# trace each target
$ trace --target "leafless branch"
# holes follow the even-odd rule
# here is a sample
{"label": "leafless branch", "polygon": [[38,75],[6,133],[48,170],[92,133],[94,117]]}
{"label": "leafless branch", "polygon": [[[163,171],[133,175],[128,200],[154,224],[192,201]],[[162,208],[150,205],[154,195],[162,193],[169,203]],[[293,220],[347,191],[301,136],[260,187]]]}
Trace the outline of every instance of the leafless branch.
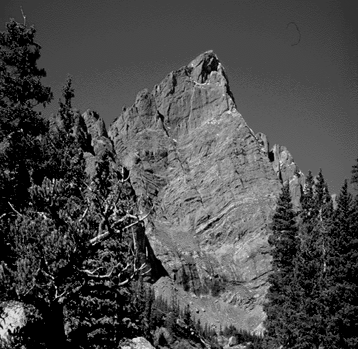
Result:
{"label": "leafless branch", "polygon": [[[131,275],[124,280],[118,283],[118,286],[122,286],[126,284],[146,268],[147,264],[143,263],[139,268],[136,268],[132,263],[128,263],[118,274],[117,276],[119,279],[121,275],[124,271],[128,270],[129,267],[133,265],[133,271]],[[95,279],[106,279],[110,278],[113,274],[114,271],[119,267],[121,263],[118,263],[114,266],[113,266],[109,272],[105,274],[99,275],[101,274],[97,274],[97,271],[102,268],[96,268],[95,270],[91,271],[87,269],[83,270],[80,271],[84,273],[85,273],[88,278]],[[148,269],[148,270],[142,273],[141,275],[145,275],[149,273],[152,269]]]}
{"label": "leafless branch", "polygon": [[26,17],[23,11],[22,6],[21,5],[20,8],[24,22],[23,25],[26,26]]}
{"label": "leafless branch", "polygon": [[[118,282],[118,286],[122,286],[126,284],[135,277],[138,273],[144,269],[147,265],[148,264],[144,263],[137,269],[134,265],[134,271],[130,277],[123,281],[119,283]],[[148,274],[151,270],[152,269],[148,269],[148,270],[141,274],[142,276]],[[129,268],[129,265],[127,265],[126,268],[123,269],[122,272],[127,269],[128,266]],[[118,278],[120,275],[121,274],[118,274]]]}
{"label": "leafless branch", "polygon": [[15,209],[13,205],[9,202],[8,203],[13,211],[18,215],[22,217],[23,216],[20,212]]}
{"label": "leafless branch", "polygon": [[60,294],[57,293],[57,289],[56,287],[55,300],[62,298],[66,293],[70,293],[69,292],[65,290],[66,291],[64,291]]}
{"label": "leafless branch", "polygon": [[89,207],[87,207],[82,216],[79,220],[79,223],[81,223],[87,214],[89,209]]}
{"label": "leafless branch", "polygon": [[84,273],[89,277],[91,278],[98,279],[106,279],[111,277],[115,269],[119,267],[121,263],[120,262],[113,266],[109,272],[103,275],[97,274],[96,274],[98,270],[102,268],[102,267],[97,268],[93,271],[87,270],[80,270]]}
{"label": "leafless branch", "polygon": [[81,284],[74,288],[70,286],[70,287],[66,288],[68,289],[64,291],[60,294],[59,295],[55,295],[55,300],[59,300],[61,303],[61,299],[62,297],[62,301],[65,297],[71,293],[74,294],[76,293],[85,285],[86,281],[85,279]]}
{"label": "leafless branch", "polygon": [[[126,215],[112,224],[111,227],[112,228],[119,223],[124,221],[128,218],[133,218],[137,219],[136,221],[126,226],[118,231],[121,232],[137,224],[142,221],[148,217],[149,213],[142,217],[138,217],[127,213]],[[117,232],[114,231],[116,229],[111,229],[112,231],[107,231],[98,235],[90,240],[89,243],[93,246],[102,242],[108,238],[108,237]]]}

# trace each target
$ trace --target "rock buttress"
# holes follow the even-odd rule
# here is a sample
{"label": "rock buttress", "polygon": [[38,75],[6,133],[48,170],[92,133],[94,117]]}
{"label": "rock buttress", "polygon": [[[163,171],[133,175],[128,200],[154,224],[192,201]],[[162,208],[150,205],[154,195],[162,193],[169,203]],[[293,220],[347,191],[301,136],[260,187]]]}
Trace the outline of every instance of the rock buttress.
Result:
{"label": "rock buttress", "polygon": [[206,297],[214,297],[230,307],[231,318],[223,314],[224,323],[238,323],[234,313],[240,314],[242,328],[253,329],[260,324],[264,315],[261,307],[267,287],[266,278],[270,268],[266,226],[274,208],[281,184],[274,171],[267,154],[268,150],[248,126],[236,107],[224,69],[217,57],[211,50],[198,57],[185,67],[171,73],[150,92],[146,90],[139,93],[133,106],[125,110],[111,126],[109,132],[117,155],[129,171],[130,178],[143,212],[151,212],[146,227],[146,232],[153,250],[173,279],[187,290]]}

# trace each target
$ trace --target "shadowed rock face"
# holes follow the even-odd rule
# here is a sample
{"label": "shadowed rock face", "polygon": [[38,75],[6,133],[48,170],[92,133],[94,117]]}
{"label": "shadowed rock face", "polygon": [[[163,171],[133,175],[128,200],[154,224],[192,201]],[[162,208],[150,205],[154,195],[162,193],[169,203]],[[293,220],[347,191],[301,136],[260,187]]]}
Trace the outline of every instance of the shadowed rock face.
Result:
{"label": "shadowed rock face", "polygon": [[261,305],[267,288],[266,277],[270,268],[266,227],[281,187],[281,180],[274,170],[269,157],[267,138],[253,133],[237,110],[224,69],[214,53],[209,51],[198,57],[186,66],[171,73],[150,92],[146,90],[139,93],[133,106],[123,112],[110,128],[109,135],[113,142],[115,151],[123,164],[130,172],[130,179],[143,212],[151,212],[146,227],[146,232],[156,256],[161,260],[169,275],[186,289],[196,293],[213,295],[231,304],[234,310],[239,306],[247,311],[247,320],[243,327],[253,329],[263,320]]}

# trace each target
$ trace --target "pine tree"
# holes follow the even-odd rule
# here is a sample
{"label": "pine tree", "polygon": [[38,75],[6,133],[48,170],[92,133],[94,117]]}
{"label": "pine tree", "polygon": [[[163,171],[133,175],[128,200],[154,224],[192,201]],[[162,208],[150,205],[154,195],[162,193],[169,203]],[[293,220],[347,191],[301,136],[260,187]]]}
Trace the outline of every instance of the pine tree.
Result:
{"label": "pine tree", "polygon": [[292,347],[296,342],[295,326],[296,300],[295,292],[296,288],[296,282],[295,269],[297,249],[297,235],[296,214],[293,210],[292,206],[290,193],[288,183],[283,188],[278,200],[276,210],[270,227],[271,233],[269,239],[269,243],[271,247],[272,263],[272,272],[269,278],[270,287],[267,296],[268,302],[263,306],[267,316],[265,323],[265,341],[268,347],[277,347],[281,345],[285,347]]}
{"label": "pine tree", "polygon": [[35,136],[39,134],[43,129],[43,121],[39,114],[33,108],[39,104],[46,105],[52,100],[52,94],[49,87],[44,87],[41,82],[41,78],[46,76],[45,70],[37,68],[37,62],[40,57],[40,51],[41,47],[35,40],[36,29],[32,26],[28,27],[11,19],[6,25],[6,32],[0,32],[0,109],[1,113],[0,136],[0,142],[5,137],[9,138],[10,135],[22,131]]}
{"label": "pine tree", "polygon": [[60,107],[56,115],[50,115],[50,124],[48,132],[41,137],[40,142],[40,156],[37,169],[32,174],[32,181],[36,184],[41,184],[43,179],[46,177],[50,179],[62,179],[72,183],[72,188],[80,188],[84,185],[86,178],[84,152],[90,150],[88,139],[81,139],[82,134],[81,129],[85,129],[85,125],[80,125],[83,120],[79,112],[71,108],[71,100],[74,96],[74,90],[71,86],[71,79],[69,76],[63,89],[63,93],[62,97],[66,102],[59,101]]}
{"label": "pine tree", "polygon": [[301,200],[302,211],[300,215],[303,222],[309,221],[311,219],[315,207],[314,202],[314,198],[313,194],[314,188],[314,179],[311,172],[310,170],[305,180],[304,190],[302,195]]}
{"label": "pine tree", "polygon": [[46,76],[45,70],[38,68],[37,62],[40,57],[41,46],[35,42],[36,29],[32,26],[28,27],[11,19],[6,25],[6,31],[0,33],[0,190],[1,194],[0,201],[0,215],[11,211],[8,202],[18,208],[27,201],[23,199],[28,197],[27,190],[31,183],[31,172],[37,166],[38,146],[38,135],[47,132],[47,123],[42,117],[40,113],[33,108],[40,104],[44,106],[52,100],[52,94],[49,88],[42,85],[41,78]]}
{"label": "pine tree", "polygon": [[[57,178],[44,178],[40,185],[33,183],[29,190],[29,205],[20,211],[13,207],[12,215],[4,215],[0,218],[1,223],[11,220],[7,230],[5,244],[9,252],[2,264],[3,270],[0,300],[16,300],[31,304],[40,312],[43,323],[44,332],[43,339],[48,347],[52,347],[55,341],[57,345],[67,346],[69,339],[74,346],[80,342],[91,347],[118,347],[118,340],[125,335],[125,331],[131,323],[122,322],[124,318],[131,318],[131,306],[128,288],[130,280],[142,272],[143,268],[135,264],[135,256],[130,248],[132,237],[130,229],[141,223],[137,216],[129,184],[121,179],[107,158],[98,162],[97,174],[90,182],[82,181],[83,175],[79,167],[75,166],[75,171],[71,171],[71,161],[67,164],[69,173],[79,171],[81,181],[73,177]],[[68,339],[65,331],[65,321],[70,329]]]}
{"label": "pine tree", "polygon": [[297,257],[296,274],[298,283],[297,294],[298,299],[297,314],[297,332],[300,339],[295,348],[311,348],[312,346],[318,348],[324,337],[326,332],[325,325],[324,291],[326,286],[326,266],[327,232],[331,201],[329,196],[328,189],[323,177],[322,171],[320,171],[315,182],[310,171],[308,174],[302,199],[302,209],[300,213],[299,236],[299,247]]}
{"label": "pine tree", "polygon": [[346,180],[337,199],[337,208],[333,214],[331,226],[329,232],[329,245],[327,259],[327,306],[328,310],[327,331],[327,337],[325,343],[325,347],[334,348],[357,348],[358,344],[358,336],[356,330],[358,326],[358,242],[357,205],[352,196],[348,190],[348,183]]}
{"label": "pine tree", "polygon": [[[131,286],[129,281],[142,274],[143,266],[136,266],[135,255],[130,247],[133,237],[120,231],[121,227],[129,221],[134,218],[135,207],[134,203],[129,196],[131,192],[125,190],[128,183],[120,181],[119,176],[113,168],[110,158],[106,157],[97,162],[97,169],[90,188],[91,216],[98,231],[92,241],[97,240],[100,236],[107,237],[82,263],[82,269],[86,270],[85,276],[88,280],[79,293],[72,296],[69,300],[68,311],[73,325],[73,329],[70,335],[71,342],[86,348],[117,348],[120,340],[127,336],[147,333],[149,323],[139,323],[139,319],[147,321],[146,312],[145,290],[143,285],[141,297],[132,300]],[[123,218],[124,211],[129,216],[127,221]],[[115,228],[117,232],[111,231]]]}
{"label": "pine tree", "polygon": [[351,179],[351,183],[356,190],[358,190],[358,157],[356,160],[356,164],[352,166],[352,170],[351,172],[352,174]]}
{"label": "pine tree", "polygon": [[75,96],[74,93],[74,89],[72,86],[72,76],[70,75],[68,75],[66,81],[66,82],[62,89],[62,96],[64,100],[64,103],[60,98],[59,105],[60,103],[60,108],[64,108],[71,109],[72,107],[72,100]]}

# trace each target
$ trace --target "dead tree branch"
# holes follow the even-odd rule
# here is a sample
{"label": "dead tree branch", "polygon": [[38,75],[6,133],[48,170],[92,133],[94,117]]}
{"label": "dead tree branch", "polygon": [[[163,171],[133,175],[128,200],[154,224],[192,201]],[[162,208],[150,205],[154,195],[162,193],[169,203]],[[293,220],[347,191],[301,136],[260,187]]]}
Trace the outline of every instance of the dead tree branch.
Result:
{"label": "dead tree branch", "polygon": [[21,217],[23,216],[20,212],[15,209],[13,205],[9,202],[8,203],[9,205],[14,212]]}
{"label": "dead tree branch", "polygon": [[26,25],[26,16],[23,11],[22,6],[20,6],[21,13],[24,21],[23,24],[25,27]]}
{"label": "dead tree branch", "polygon": [[[91,246],[94,246],[104,241],[111,236],[116,233],[121,233],[125,230],[139,223],[148,217],[149,213],[142,217],[135,216],[127,213],[127,214],[120,219],[115,221],[111,226],[110,229],[98,235],[90,240],[89,242]],[[115,230],[118,230],[114,228],[114,226],[126,220],[128,218],[133,218],[137,219],[136,221],[122,228],[118,231]]]}

